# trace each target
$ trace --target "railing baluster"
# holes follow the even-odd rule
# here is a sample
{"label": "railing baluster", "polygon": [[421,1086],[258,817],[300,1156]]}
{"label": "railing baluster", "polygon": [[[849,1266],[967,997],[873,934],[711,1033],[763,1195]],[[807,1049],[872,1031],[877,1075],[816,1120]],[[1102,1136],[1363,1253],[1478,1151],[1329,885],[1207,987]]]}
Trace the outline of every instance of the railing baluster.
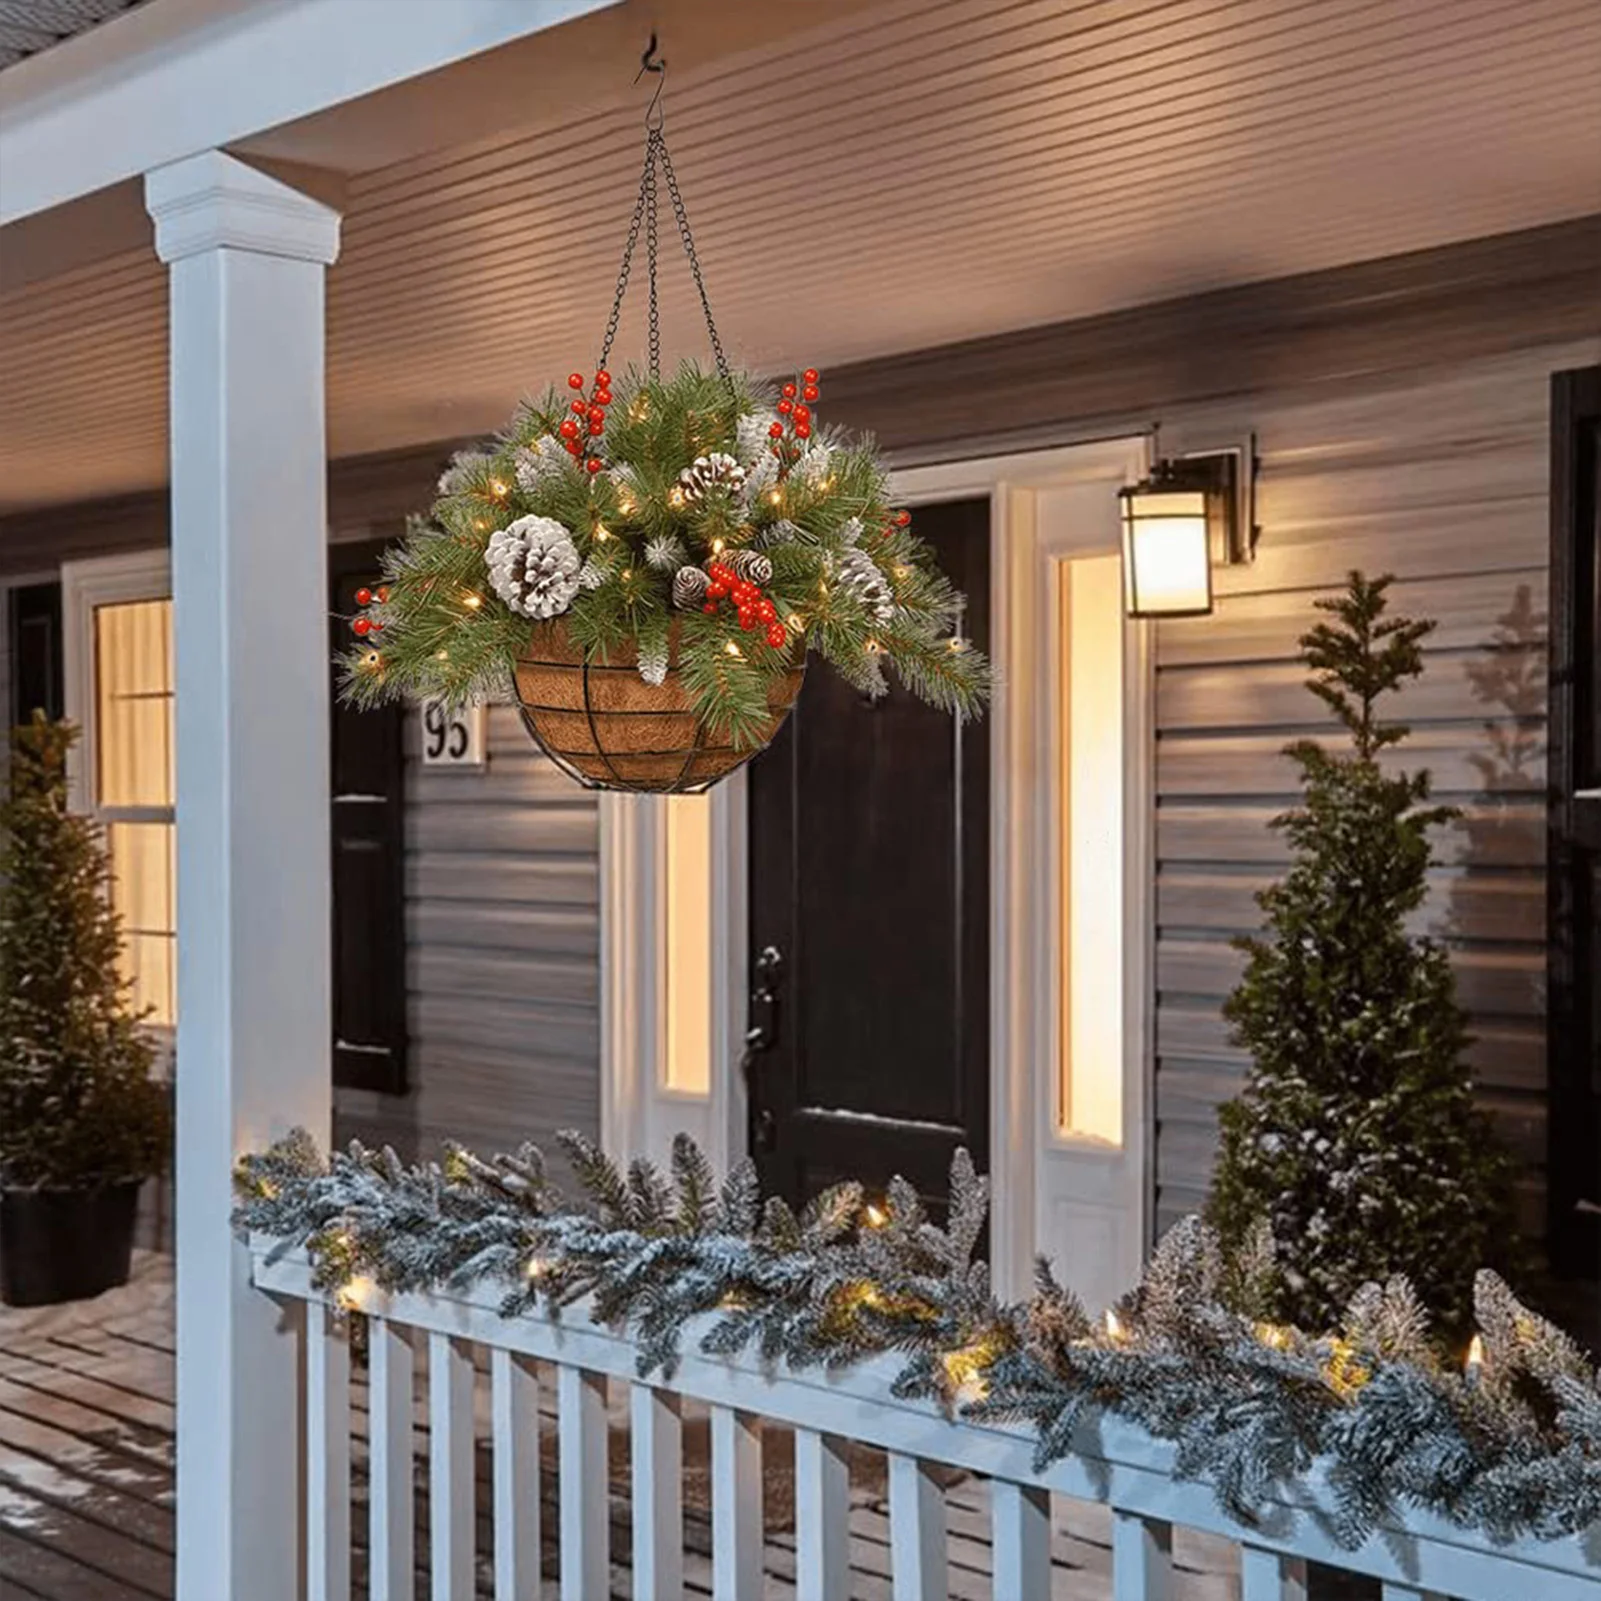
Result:
{"label": "railing baluster", "polygon": [[1174,1593],[1171,1552],[1172,1529],[1169,1523],[1113,1508],[1113,1601],[1172,1601]]}
{"label": "railing baluster", "polygon": [[991,1482],[993,1553],[993,1592],[1012,1601],[1051,1601],[1050,1530],[1050,1496],[1048,1490],[995,1479]]}
{"label": "railing baluster", "polygon": [[560,1564],[562,1601],[591,1601],[609,1595],[609,1498],[605,1380],[599,1375],[562,1363],[558,1368],[558,1402],[560,1493]]}
{"label": "railing baluster", "polygon": [[683,1544],[681,1416],[677,1394],[640,1382],[631,1386],[631,1434],[633,1593],[636,1601],[678,1601],[682,1594]]}
{"label": "railing baluster", "polygon": [[415,1593],[415,1495],[413,1449],[413,1350],[406,1331],[377,1316],[369,1320],[368,1431],[369,1500],[369,1589],[371,1601],[413,1601]]}
{"label": "railing baluster", "polygon": [[433,1601],[456,1601],[473,1594],[475,1544],[473,1370],[469,1343],[444,1334],[432,1333],[429,1340],[430,1515],[430,1565]]}
{"label": "railing baluster", "polygon": [[849,1474],[848,1441],[798,1426],[795,1435],[796,1601],[847,1601],[849,1590]]}
{"label": "railing baluster", "polygon": [[893,1601],[947,1601],[947,1560],[944,1494],[929,1465],[916,1458],[891,1452],[888,1457]]}
{"label": "railing baluster", "polygon": [[539,1421],[537,1376],[529,1359],[495,1347],[491,1353],[491,1392],[495,1601],[539,1601],[541,1586]]}
{"label": "railing baluster", "polygon": [[727,1407],[711,1407],[713,1590],[714,1601],[748,1601],[762,1592],[763,1525],[761,1424],[759,1417]]}
{"label": "railing baluster", "polygon": [[314,1299],[306,1305],[306,1400],[307,1590],[309,1601],[350,1601],[350,1465],[349,1352],[346,1327],[326,1302]]}
{"label": "railing baluster", "polygon": [[1307,1601],[1307,1563],[1302,1559],[1246,1545],[1241,1548],[1242,1601]]}

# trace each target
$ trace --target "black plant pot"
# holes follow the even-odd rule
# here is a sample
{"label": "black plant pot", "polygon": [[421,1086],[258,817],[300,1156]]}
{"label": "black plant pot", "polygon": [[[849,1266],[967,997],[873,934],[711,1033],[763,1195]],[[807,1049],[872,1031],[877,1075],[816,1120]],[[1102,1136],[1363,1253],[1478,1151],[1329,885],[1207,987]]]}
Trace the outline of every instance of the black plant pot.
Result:
{"label": "black plant pot", "polygon": [[130,1181],[89,1189],[44,1190],[0,1189],[0,1301],[11,1306],[38,1306],[89,1298],[128,1281],[140,1182]]}

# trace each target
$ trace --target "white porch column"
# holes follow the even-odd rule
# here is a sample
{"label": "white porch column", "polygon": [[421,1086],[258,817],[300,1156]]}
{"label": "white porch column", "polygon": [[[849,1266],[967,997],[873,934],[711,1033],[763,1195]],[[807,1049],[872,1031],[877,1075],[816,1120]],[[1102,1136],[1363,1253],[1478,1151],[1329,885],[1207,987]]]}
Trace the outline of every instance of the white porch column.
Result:
{"label": "white porch column", "polygon": [[170,265],[172,548],[176,650],[178,961],[176,1228],[177,1235],[178,1601],[291,1601],[300,1591],[297,1346],[280,1310],[247,1285],[247,1258],[229,1230],[233,1160],[299,1124],[325,1142],[330,1132],[330,959],[323,270],[338,254],[337,213],[216,150],[150,172],[145,182],[159,256]]}

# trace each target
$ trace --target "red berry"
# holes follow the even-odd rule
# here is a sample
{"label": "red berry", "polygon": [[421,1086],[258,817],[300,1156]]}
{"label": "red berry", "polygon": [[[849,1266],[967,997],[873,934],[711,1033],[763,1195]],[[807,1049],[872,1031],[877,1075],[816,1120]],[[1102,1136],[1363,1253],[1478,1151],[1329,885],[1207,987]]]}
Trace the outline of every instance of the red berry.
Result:
{"label": "red berry", "polygon": [[592,422],[599,421],[603,421],[605,414],[603,408],[597,404],[593,403],[589,407],[587,413],[588,420]]}
{"label": "red berry", "polygon": [[766,632],[767,643],[774,649],[781,649],[787,641],[787,631],[782,623],[772,622]]}
{"label": "red berry", "polygon": [[710,614],[715,613],[718,608],[714,601],[708,601],[703,606],[703,612]]}
{"label": "red berry", "polygon": [[588,433],[593,436],[601,435],[604,431],[604,418],[591,417],[588,423]]}
{"label": "red berry", "polygon": [[[714,581],[708,585],[705,593],[710,600],[715,601],[725,598],[728,594],[728,588],[724,583]],[[715,609],[714,606],[707,609]]]}
{"label": "red berry", "polygon": [[388,585],[378,587],[377,598],[380,603],[385,603],[389,600],[390,591]]}
{"label": "red berry", "polygon": [[911,516],[910,511],[902,510],[895,515],[894,521],[897,526],[906,526],[910,524],[911,520]]}
{"label": "red berry", "polygon": [[786,398],[793,399],[797,392],[797,385],[791,381],[783,385],[781,389],[781,395]]}
{"label": "red berry", "polygon": [[803,374],[803,383],[814,385],[818,382],[819,377],[819,373],[817,369],[813,368],[807,368]]}
{"label": "red berry", "polygon": [[794,410],[794,402],[789,399],[781,399],[777,404],[777,410],[782,415],[790,415]]}
{"label": "red berry", "polygon": [[587,471],[592,474],[596,474],[602,471],[604,465],[600,458],[592,456],[586,462]]}
{"label": "red berry", "polygon": [[580,398],[571,402],[571,409],[574,414],[580,416],[587,416],[588,404]]}
{"label": "red berry", "polygon": [[763,597],[756,604],[755,608],[756,614],[761,621],[772,624],[776,619],[776,610],[772,601]]}
{"label": "red berry", "polygon": [[744,580],[738,580],[732,586],[732,594],[736,605],[747,606],[755,600],[757,593],[755,586]]}
{"label": "red berry", "polygon": [[809,423],[805,422],[797,422],[794,429],[797,438],[806,439],[810,437],[812,431]]}
{"label": "red berry", "polygon": [[750,610],[746,609],[739,612],[739,626],[744,631],[751,631],[756,625],[756,618]]}
{"label": "red berry", "polygon": [[380,632],[384,626],[383,620],[375,618],[371,620],[371,627],[374,632]]}
{"label": "red berry", "polygon": [[597,387],[602,388],[609,387],[611,380],[611,376],[608,370],[602,367],[596,371],[595,379]]}
{"label": "red berry", "polygon": [[358,606],[364,607],[370,604],[373,598],[371,589],[362,586],[355,593],[355,601]]}
{"label": "red berry", "polygon": [[566,448],[570,454],[577,458],[582,452],[582,447],[576,437],[566,441]]}
{"label": "red berry", "polygon": [[584,379],[582,374],[578,372],[574,372],[569,375],[567,382],[570,388],[577,390],[582,390],[584,386]]}
{"label": "red berry", "polygon": [[808,422],[811,414],[809,408],[803,405],[797,405],[794,409],[794,416],[797,422]]}
{"label": "red berry", "polygon": [[570,440],[576,438],[578,433],[578,424],[573,417],[567,417],[560,425],[559,432],[564,439]]}
{"label": "red berry", "polygon": [[365,637],[369,632],[372,625],[371,620],[365,617],[358,617],[351,623],[352,631],[359,637]]}
{"label": "red berry", "polygon": [[802,396],[805,401],[815,403],[819,397],[819,392],[818,387],[814,384],[807,384],[802,391]]}
{"label": "red berry", "polygon": [[781,423],[775,421],[769,428],[769,438],[778,439],[782,437],[784,429]]}
{"label": "red berry", "polygon": [[612,403],[613,398],[609,389],[603,388],[596,391],[594,398],[595,403],[603,407],[608,406]]}

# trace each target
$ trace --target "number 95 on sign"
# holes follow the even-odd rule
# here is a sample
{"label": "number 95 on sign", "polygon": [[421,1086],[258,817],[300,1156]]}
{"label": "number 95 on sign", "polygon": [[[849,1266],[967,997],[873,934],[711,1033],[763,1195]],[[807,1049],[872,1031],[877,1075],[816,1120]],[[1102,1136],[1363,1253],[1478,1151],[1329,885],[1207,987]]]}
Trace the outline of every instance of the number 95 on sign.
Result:
{"label": "number 95 on sign", "polygon": [[482,704],[449,711],[441,701],[429,698],[420,705],[422,764],[426,766],[465,768],[481,768],[486,765],[485,742],[485,708]]}

